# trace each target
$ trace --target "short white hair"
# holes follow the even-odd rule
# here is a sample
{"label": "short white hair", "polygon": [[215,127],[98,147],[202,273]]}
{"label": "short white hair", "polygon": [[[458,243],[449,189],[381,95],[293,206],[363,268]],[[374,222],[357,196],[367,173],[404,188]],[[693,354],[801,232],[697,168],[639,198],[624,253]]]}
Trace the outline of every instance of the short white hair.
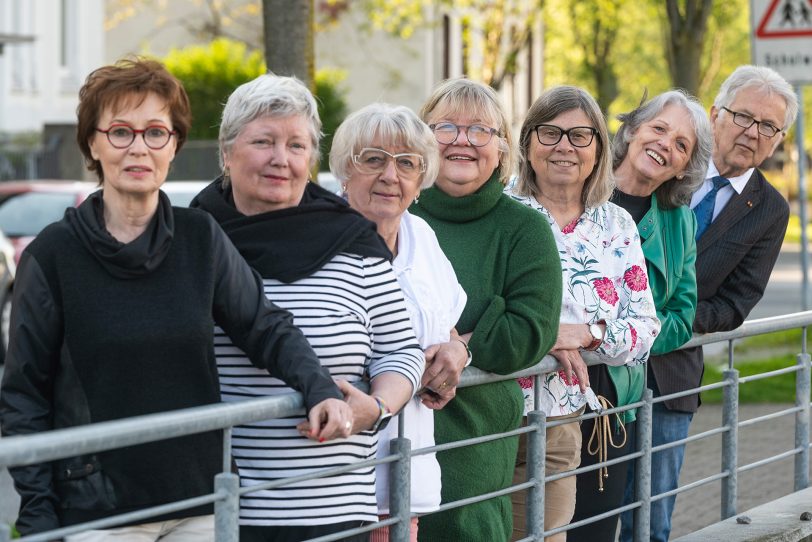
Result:
{"label": "short white hair", "polygon": [[222,169],[224,153],[229,152],[234,142],[244,127],[253,121],[264,116],[279,117],[301,116],[308,121],[312,147],[311,167],[315,167],[319,159],[319,144],[322,124],[318,112],[316,100],[307,87],[296,77],[279,76],[269,73],[260,76],[236,88],[229,97],[223,110],[219,134],[220,164]]}
{"label": "short white hair", "polygon": [[798,108],[798,101],[796,93],[790,84],[780,75],[770,68],[762,66],[744,65],[738,67],[722,84],[713,104],[717,110],[731,105],[739,91],[745,88],[754,88],[766,91],[770,94],[776,94],[785,100],[786,106],[784,125],[781,130],[785,132],[791,127],[797,116]]}
{"label": "short white hair", "polygon": [[373,103],[349,115],[338,128],[333,138],[329,161],[331,171],[339,181],[347,181],[352,175],[352,156],[365,147],[369,147],[375,144],[385,146],[400,146],[422,156],[426,167],[420,188],[425,189],[433,184],[439,172],[439,148],[433,133],[425,123],[409,108],[383,103]]}

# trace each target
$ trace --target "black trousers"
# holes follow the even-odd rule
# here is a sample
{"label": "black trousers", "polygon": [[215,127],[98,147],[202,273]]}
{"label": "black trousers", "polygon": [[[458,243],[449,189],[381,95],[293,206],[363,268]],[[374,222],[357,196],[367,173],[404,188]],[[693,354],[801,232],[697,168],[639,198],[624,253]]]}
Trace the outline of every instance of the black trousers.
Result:
{"label": "black trousers", "polygon": [[[603,478],[603,491],[599,491],[598,470],[576,475],[576,507],[572,523],[613,509],[622,505],[626,484],[629,460],[615,465],[608,467],[608,477]],[[619,514],[567,532],[567,542],[615,542]],[[589,367],[590,384],[596,394],[604,396],[615,406],[617,401],[617,395],[604,364]],[[597,464],[599,456],[588,454],[588,445],[596,419],[591,419],[583,422],[581,427],[583,439],[581,462],[581,467]],[[626,423],[626,443],[620,448],[608,447],[607,455],[610,460],[625,455],[635,448],[634,422]],[[616,444],[624,439],[613,414],[611,418],[612,438]]]}
{"label": "black trousers", "polygon": [[[279,527],[275,526],[240,526],[240,542],[300,542],[326,535],[362,526],[364,522],[354,521],[327,525]],[[341,542],[369,542],[370,533],[343,538]]]}

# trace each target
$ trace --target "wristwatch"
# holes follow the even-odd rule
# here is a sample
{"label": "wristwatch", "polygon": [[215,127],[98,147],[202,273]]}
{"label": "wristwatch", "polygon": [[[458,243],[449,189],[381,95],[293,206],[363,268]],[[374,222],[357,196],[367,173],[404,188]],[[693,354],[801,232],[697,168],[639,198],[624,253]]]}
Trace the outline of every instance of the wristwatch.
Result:
{"label": "wristwatch", "polygon": [[603,333],[598,323],[593,323],[588,326],[589,331],[592,337],[592,341],[584,350],[592,351],[596,350],[601,344],[603,341]]}
{"label": "wristwatch", "polygon": [[383,430],[389,423],[393,416],[393,415],[381,397],[377,396],[373,396],[379,408],[379,416],[370,429],[373,433]]}

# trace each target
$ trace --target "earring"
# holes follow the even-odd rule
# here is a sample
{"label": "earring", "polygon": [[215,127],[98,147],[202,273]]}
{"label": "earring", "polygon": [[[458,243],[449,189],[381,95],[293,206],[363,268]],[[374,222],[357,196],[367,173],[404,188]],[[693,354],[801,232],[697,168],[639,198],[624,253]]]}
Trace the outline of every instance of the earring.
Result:
{"label": "earring", "polygon": [[342,185],[342,192],[345,193],[347,192],[347,184],[345,183],[343,184]]}
{"label": "earring", "polygon": [[230,182],[230,170],[228,166],[224,166],[222,175],[223,177],[223,184],[227,186]]}
{"label": "earring", "polygon": [[413,201],[413,204],[418,204],[419,202],[419,194],[416,196],[415,197]]}

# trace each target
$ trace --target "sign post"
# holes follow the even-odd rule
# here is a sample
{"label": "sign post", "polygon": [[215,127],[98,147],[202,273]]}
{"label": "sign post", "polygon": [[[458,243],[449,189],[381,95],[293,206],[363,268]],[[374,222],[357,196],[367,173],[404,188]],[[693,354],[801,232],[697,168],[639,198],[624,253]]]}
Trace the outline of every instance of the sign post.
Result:
{"label": "sign post", "polygon": [[788,81],[796,85],[796,92],[800,106],[796,126],[796,140],[798,145],[799,185],[799,215],[801,226],[802,298],[802,310],[810,309],[809,288],[809,255],[807,249],[807,193],[805,179],[805,151],[803,145],[804,125],[802,85],[812,82],[812,0],[751,0],[751,46],[753,64],[772,68],[780,74]]}

